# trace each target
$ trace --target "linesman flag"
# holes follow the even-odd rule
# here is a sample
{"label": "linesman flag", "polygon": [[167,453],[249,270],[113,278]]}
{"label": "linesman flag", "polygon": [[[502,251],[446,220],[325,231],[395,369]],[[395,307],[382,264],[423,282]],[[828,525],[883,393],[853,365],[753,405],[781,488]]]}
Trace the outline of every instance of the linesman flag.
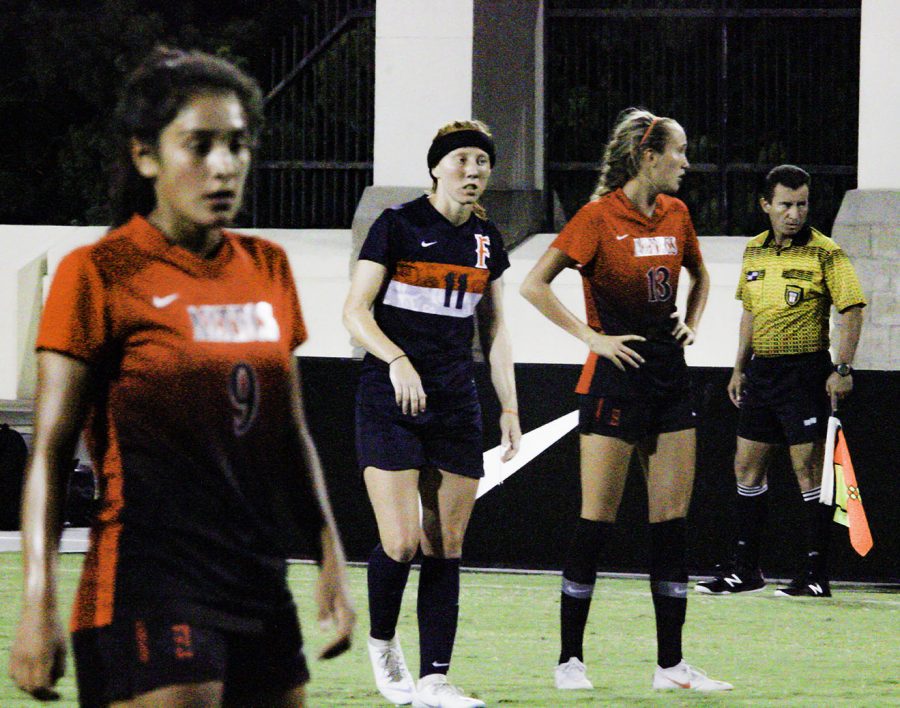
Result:
{"label": "linesman flag", "polygon": [[873,541],[862,503],[859,488],[841,424],[837,417],[830,416],[828,423],[820,498],[821,503],[835,506],[834,521],[848,527],[852,547],[860,556],[865,556],[873,546]]}

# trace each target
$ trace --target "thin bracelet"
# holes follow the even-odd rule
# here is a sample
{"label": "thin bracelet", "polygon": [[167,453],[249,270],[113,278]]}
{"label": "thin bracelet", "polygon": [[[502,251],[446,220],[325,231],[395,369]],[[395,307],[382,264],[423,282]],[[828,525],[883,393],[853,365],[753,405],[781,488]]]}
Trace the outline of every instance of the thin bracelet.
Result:
{"label": "thin bracelet", "polygon": [[408,355],[404,354],[400,354],[402,355],[399,355],[393,359],[388,363],[389,367],[395,362],[400,359],[405,357],[408,358]]}
{"label": "thin bracelet", "polygon": [[519,414],[518,411],[509,409],[502,409],[502,413],[506,413],[514,415],[518,417]]}

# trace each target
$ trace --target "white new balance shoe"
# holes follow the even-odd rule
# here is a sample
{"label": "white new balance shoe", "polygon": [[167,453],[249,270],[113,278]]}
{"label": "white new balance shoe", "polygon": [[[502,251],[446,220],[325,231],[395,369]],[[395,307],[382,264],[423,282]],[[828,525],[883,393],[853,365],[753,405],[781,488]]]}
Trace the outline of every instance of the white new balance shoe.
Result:
{"label": "white new balance shoe", "polygon": [[678,689],[688,689],[700,691],[713,691],[732,690],[733,686],[727,682],[711,679],[703,671],[691,666],[683,660],[675,666],[665,669],[657,666],[653,681],[653,689],[661,690]]}
{"label": "white new balance shoe", "polygon": [[389,701],[396,705],[406,705],[412,703],[415,686],[414,681],[406,665],[404,656],[396,634],[391,640],[380,640],[369,637],[367,645],[376,685],[381,694]]}
{"label": "white new balance shoe", "polygon": [[566,662],[558,665],[555,669],[554,675],[556,688],[562,690],[589,690],[593,689],[593,685],[590,680],[586,677],[586,666],[576,657],[572,657]]}
{"label": "white new balance shoe", "polygon": [[419,679],[412,702],[413,708],[484,708],[485,703],[478,699],[465,696],[461,690],[449,683],[445,674],[429,674]]}

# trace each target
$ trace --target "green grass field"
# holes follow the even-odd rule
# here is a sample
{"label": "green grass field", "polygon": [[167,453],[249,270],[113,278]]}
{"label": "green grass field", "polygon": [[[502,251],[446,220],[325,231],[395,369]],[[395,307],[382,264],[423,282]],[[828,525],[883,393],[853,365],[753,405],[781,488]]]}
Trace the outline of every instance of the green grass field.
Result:
{"label": "green grass field", "polygon": [[[652,605],[646,580],[599,579],[586,639],[586,661],[595,691],[560,693],[552,687],[552,670],[557,658],[558,576],[471,572],[463,574],[460,624],[451,676],[454,682],[492,705],[525,706],[648,706],[665,705],[780,706],[900,706],[900,595],[838,588],[831,600],[795,600],[773,597],[770,593],[720,598],[691,594],[685,636],[685,658],[714,676],[735,684],[735,691],[715,696],[655,693],[649,688],[656,657]],[[366,614],[365,569],[352,568],[351,580],[360,620],[353,650],[330,662],[311,661],[310,705],[323,707],[386,706],[372,685],[365,647]],[[6,674],[9,647],[18,613],[21,583],[20,556],[14,553],[0,554],[0,656],[4,678],[0,685],[0,708],[38,704],[16,691]],[[289,574],[312,658],[323,638],[316,625],[313,590],[317,570],[307,565],[292,565]],[[415,625],[415,594],[418,575],[412,572],[399,629],[412,673],[417,671],[417,637]],[[61,560],[61,592],[68,607],[83,556],[64,555]],[[72,666],[60,684],[63,699],[56,706],[77,706]]]}

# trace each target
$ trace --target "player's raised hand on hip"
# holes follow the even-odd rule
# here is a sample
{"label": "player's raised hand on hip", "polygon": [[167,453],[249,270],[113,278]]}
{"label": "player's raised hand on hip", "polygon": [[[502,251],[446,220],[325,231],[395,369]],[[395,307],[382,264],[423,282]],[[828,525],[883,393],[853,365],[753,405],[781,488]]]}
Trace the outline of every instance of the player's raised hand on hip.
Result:
{"label": "player's raised hand on hip", "polygon": [[601,357],[608,359],[620,370],[625,371],[625,363],[637,369],[644,361],[643,357],[631,348],[627,346],[626,342],[639,341],[646,341],[644,337],[632,334],[624,335],[607,335],[594,332],[587,343],[591,351]]}

